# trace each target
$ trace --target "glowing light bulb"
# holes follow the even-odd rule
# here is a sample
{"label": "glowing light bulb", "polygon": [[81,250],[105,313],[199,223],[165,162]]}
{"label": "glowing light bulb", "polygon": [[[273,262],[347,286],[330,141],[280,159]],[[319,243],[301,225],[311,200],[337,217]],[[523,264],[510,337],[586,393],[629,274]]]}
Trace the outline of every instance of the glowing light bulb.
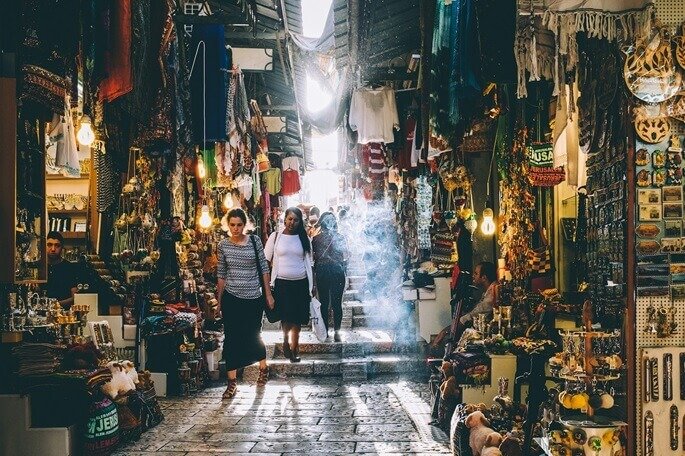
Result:
{"label": "glowing light bulb", "polygon": [[95,139],[95,135],[92,129],[91,120],[89,116],[85,115],[81,117],[80,123],[80,127],[77,133],[77,139],[80,144],[85,146],[89,146],[93,143]]}
{"label": "glowing light bulb", "polygon": [[201,228],[206,229],[211,227],[213,222],[213,220],[210,214],[209,207],[208,205],[203,205],[201,209],[201,215],[199,219],[199,224]]}
{"label": "glowing light bulb", "polygon": [[494,214],[492,209],[486,207],[483,212],[483,220],[481,226],[481,231],[484,235],[489,236],[493,235],[495,231],[496,226],[494,222]]}
{"label": "glowing light bulb", "polygon": [[230,192],[228,192],[224,197],[223,202],[223,206],[227,209],[231,209],[233,206],[233,200],[232,196]]}
{"label": "glowing light bulb", "polygon": [[198,164],[197,162],[198,175],[200,179],[204,179],[206,177],[207,171],[206,173],[206,169],[202,155],[198,156]]}

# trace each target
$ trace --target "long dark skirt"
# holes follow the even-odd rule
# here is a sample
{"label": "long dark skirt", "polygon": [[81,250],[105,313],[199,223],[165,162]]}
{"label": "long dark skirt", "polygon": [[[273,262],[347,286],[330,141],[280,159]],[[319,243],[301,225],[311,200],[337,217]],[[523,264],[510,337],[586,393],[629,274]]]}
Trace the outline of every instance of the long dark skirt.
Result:
{"label": "long dark skirt", "polygon": [[226,370],[232,370],[248,366],[266,358],[266,349],[261,336],[263,310],[264,303],[263,298],[253,299],[241,299],[224,291],[221,302],[222,316],[225,336],[223,348],[223,357],[226,363]]}
{"label": "long dark skirt", "polygon": [[310,306],[311,298],[309,290],[309,280],[307,278],[299,280],[290,280],[278,279],[275,281],[274,294],[275,303],[280,313],[282,322],[303,325],[309,324],[310,318]]}

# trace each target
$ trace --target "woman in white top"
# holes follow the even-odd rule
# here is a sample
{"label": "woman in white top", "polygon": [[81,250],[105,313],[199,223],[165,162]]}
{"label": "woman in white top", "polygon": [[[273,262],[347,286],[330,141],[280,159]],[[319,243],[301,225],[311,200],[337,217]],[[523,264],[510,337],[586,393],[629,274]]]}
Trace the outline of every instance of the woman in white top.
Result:
{"label": "woman in white top", "polygon": [[311,244],[306,232],[301,210],[292,206],[285,211],[284,230],[273,233],[269,238],[265,247],[265,256],[272,264],[271,279],[276,305],[281,317],[281,325],[284,337],[283,346],[284,356],[294,363],[302,361],[299,357],[299,335],[301,326],[309,323],[310,317],[309,313],[311,298],[315,290],[312,271]]}

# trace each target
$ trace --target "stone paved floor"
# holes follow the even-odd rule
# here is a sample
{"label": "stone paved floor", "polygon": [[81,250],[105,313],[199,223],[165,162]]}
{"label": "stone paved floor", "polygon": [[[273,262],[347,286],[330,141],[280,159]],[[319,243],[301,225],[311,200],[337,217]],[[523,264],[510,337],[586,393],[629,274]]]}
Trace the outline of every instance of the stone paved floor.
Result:
{"label": "stone paved floor", "polygon": [[165,422],[143,434],[140,440],[120,449],[116,454],[129,456],[156,455],[251,454],[309,455],[326,453],[345,454],[432,454],[449,454],[448,438],[443,432],[429,425],[430,413],[427,382],[395,377],[382,377],[360,383],[344,383],[342,379],[308,378],[270,381],[266,388],[258,392],[254,385],[240,384],[238,395],[231,400],[221,401],[222,387],[210,388],[191,398],[179,399],[163,399],[161,403],[165,413]]}

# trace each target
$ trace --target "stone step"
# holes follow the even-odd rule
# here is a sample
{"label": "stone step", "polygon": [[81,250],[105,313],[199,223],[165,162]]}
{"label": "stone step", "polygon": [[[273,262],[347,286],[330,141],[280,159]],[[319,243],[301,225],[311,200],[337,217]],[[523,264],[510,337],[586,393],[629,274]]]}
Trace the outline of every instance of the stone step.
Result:
{"label": "stone step", "polygon": [[[271,378],[306,377],[318,377],[335,376],[350,379],[364,379],[370,376],[389,374],[420,374],[424,375],[429,372],[426,361],[418,356],[397,355],[391,354],[374,355],[361,358],[346,359],[335,355],[326,355],[322,354],[312,355],[301,354],[301,363],[292,363],[288,360],[282,359],[275,359],[269,360]],[[243,374],[243,381],[251,383],[255,382],[258,376],[258,365],[254,364],[245,368]]]}
{"label": "stone step", "polygon": [[375,314],[373,315],[357,315],[353,316],[352,329],[366,328],[373,329],[390,329],[395,328],[398,323],[397,319],[396,319],[391,316],[387,317],[382,315]]}
{"label": "stone step", "polygon": [[[397,343],[394,332],[379,330],[367,330],[353,331],[341,330],[342,343],[333,342],[332,338],[327,342],[319,342],[311,331],[303,331],[300,336],[300,354],[318,354],[335,355],[345,358],[352,358],[384,353],[399,353],[406,354],[420,352],[420,346],[416,343]],[[283,357],[282,331],[263,331],[262,337],[267,347],[268,357],[277,359]]]}
{"label": "stone step", "polygon": [[352,301],[361,301],[361,293],[359,289],[349,289],[344,291],[343,298],[343,302]]}

